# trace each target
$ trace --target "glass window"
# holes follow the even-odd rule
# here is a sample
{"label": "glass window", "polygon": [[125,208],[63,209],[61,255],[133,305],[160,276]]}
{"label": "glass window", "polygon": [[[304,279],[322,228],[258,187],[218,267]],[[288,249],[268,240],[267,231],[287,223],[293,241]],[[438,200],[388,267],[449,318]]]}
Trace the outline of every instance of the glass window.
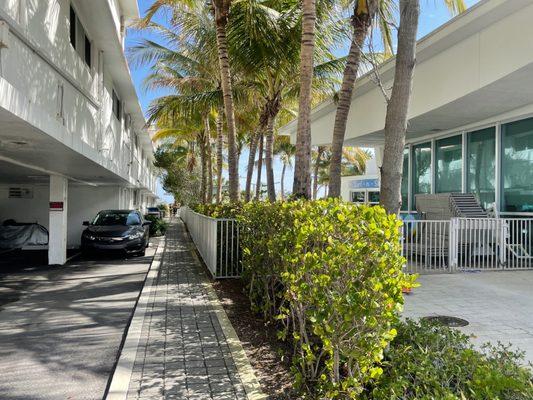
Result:
{"label": "glass window", "polygon": [[369,191],[368,194],[368,203],[371,204],[379,204],[380,200],[380,192],[373,191]]}
{"label": "glass window", "polygon": [[409,148],[404,148],[403,159],[402,179],[401,188],[401,198],[402,200],[401,211],[408,211],[408,192],[409,180],[408,176],[409,172]]}
{"label": "glass window", "polygon": [[415,194],[427,194],[431,193],[431,143],[427,142],[413,146],[413,158],[412,162],[413,174],[413,180],[412,184],[413,188],[412,193],[413,193],[412,204],[415,205]]}
{"label": "glass window", "polygon": [[76,47],[76,18],[77,20],[76,14],[72,6],[70,6],[70,13],[69,17],[70,29],[70,42],[75,49]]}
{"label": "glass window", "polygon": [[365,192],[363,191],[353,191],[355,192],[351,192],[351,201],[355,203],[364,203],[365,201]]}
{"label": "glass window", "polygon": [[138,214],[134,212],[130,212],[132,213],[129,213],[127,218],[126,225],[130,225],[128,226],[135,225],[139,225],[142,223]]}
{"label": "glass window", "polygon": [[435,181],[435,193],[441,193],[462,192],[462,136],[460,135],[455,136],[437,140],[435,148],[436,155],[435,168],[436,166]]}
{"label": "glass window", "polygon": [[113,113],[118,120],[120,121],[122,116],[121,103],[120,99],[115,91],[116,90],[112,90],[112,109]]}
{"label": "glass window", "polygon": [[502,125],[502,206],[500,210],[510,212],[533,212],[533,118]]}
{"label": "glass window", "polygon": [[476,195],[481,205],[486,209],[490,207],[495,201],[495,167],[496,163],[495,158],[496,152],[495,148],[496,142],[495,127],[484,129],[468,133],[467,140],[467,191]]}
{"label": "glass window", "polygon": [[90,69],[91,65],[91,43],[86,34],[86,32],[77,15],[76,12],[72,6],[70,6],[69,19],[70,28],[69,32],[70,42],[73,47],[77,52],[80,57],[82,57],[85,62]]}

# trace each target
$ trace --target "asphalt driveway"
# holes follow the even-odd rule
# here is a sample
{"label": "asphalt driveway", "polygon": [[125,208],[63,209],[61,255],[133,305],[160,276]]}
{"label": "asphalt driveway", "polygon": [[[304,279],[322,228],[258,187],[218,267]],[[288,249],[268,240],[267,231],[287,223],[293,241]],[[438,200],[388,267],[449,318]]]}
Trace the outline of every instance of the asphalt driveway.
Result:
{"label": "asphalt driveway", "polygon": [[89,260],[77,259],[62,267],[31,267],[17,269],[15,265],[0,272],[0,400],[43,399],[102,399],[115,364],[120,346],[155,250],[153,245],[148,249],[146,257],[124,259],[120,257],[97,258]]}

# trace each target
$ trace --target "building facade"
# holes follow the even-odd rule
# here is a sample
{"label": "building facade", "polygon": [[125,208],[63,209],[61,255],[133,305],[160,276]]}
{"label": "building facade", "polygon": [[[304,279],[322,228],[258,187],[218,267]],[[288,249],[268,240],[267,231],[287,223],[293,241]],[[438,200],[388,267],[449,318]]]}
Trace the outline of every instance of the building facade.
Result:
{"label": "building facade", "polygon": [[[421,193],[467,192],[476,194],[481,204],[502,216],[533,215],[533,40],[533,0],[482,0],[465,12],[420,40],[417,45],[417,65],[415,71],[404,161],[402,200],[404,211],[415,211],[414,195]],[[382,156],[386,103],[381,90],[376,84],[373,72],[361,77],[356,84],[347,126],[345,145],[374,147],[379,165]],[[336,107],[332,100],[325,102],[314,109],[312,116],[312,141],[314,145],[330,144]],[[378,69],[384,88],[392,87],[395,60],[391,59]],[[285,133],[294,135],[296,123],[290,123],[281,130]]]}
{"label": "building facade", "polygon": [[156,175],[153,165],[153,146],[149,136],[124,54],[125,27],[139,15],[136,0],[1,0],[0,5],[0,222],[9,219],[25,223],[38,223],[49,230],[49,263],[62,264],[66,259],[66,248],[79,246],[83,220],[90,220],[100,209],[129,208],[143,209],[155,203]]}

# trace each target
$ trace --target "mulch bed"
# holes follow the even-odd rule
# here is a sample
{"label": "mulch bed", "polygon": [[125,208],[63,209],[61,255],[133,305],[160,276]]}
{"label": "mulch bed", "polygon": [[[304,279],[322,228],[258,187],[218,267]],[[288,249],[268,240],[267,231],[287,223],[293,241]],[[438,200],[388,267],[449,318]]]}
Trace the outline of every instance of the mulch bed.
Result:
{"label": "mulch bed", "polygon": [[268,399],[295,399],[299,397],[292,391],[293,378],[290,372],[290,357],[291,351],[288,345],[277,339],[277,330],[274,326],[265,324],[262,318],[251,311],[249,300],[243,292],[243,285],[240,279],[228,279],[213,282],[213,286],[240,340],[254,370],[264,393],[268,395]]}

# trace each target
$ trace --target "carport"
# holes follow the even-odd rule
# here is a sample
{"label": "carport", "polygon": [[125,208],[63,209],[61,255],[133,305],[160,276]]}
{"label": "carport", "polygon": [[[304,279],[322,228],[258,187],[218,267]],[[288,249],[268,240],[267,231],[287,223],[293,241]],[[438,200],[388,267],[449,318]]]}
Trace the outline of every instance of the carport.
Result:
{"label": "carport", "polygon": [[[127,180],[129,170],[120,171],[119,166],[128,163],[123,163],[111,161],[78,138],[65,136],[61,130],[57,130],[56,138],[0,107],[0,224],[6,220],[14,220],[18,223],[37,224],[48,230],[48,264],[65,264],[67,257],[67,248],[75,248],[79,246],[83,220],[90,220],[99,210],[117,208],[132,208],[134,203],[133,182]],[[44,247],[28,245],[27,249]],[[39,122],[36,126],[43,125],[43,115]],[[63,127],[54,120],[49,123]],[[122,154],[125,159],[131,155]],[[28,114],[27,118],[32,119],[32,115]]]}

